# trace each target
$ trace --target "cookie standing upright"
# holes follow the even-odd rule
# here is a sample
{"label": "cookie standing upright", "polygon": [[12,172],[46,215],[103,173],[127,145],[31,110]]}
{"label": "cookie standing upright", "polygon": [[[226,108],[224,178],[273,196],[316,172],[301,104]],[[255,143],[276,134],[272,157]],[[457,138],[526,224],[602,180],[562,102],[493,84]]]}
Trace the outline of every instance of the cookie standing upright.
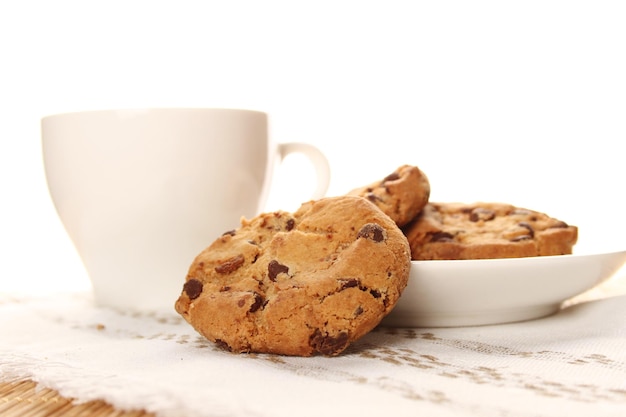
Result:
{"label": "cookie standing upright", "polygon": [[571,254],[578,237],[578,228],[543,213],[502,203],[477,203],[473,204],[455,203],[437,203],[431,202],[425,207],[417,218],[403,229],[409,241],[413,260],[441,260],[507,258]]}
{"label": "cookie standing upright", "polygon": [[241,228],[224,234],[197,256],[190,268],[182,292],[175,305],[177,311],[202,335],[233,352],[261,352],[305,356],[320,354],[331,356],[337,355],[377,325],[396,303],[407,283],[410,265],[410,251],[407,239],[394,222],[371,203],[362,198],[343,196],[304,203],[294,214],[281,211],[262,214],[250,220],[242,220]]}
{"label": "cookie standing upright", "polygon": [[389,175],[383,179],[366,186],[361,187],[351,190],[347,195],[359,196],[367,199],[377,206],[386,214],[394,220],[400,228],[412,220],[423,208],[427,204],[430,194],[430,184],[427,177],[417,166],[407,165],[402,165]]}

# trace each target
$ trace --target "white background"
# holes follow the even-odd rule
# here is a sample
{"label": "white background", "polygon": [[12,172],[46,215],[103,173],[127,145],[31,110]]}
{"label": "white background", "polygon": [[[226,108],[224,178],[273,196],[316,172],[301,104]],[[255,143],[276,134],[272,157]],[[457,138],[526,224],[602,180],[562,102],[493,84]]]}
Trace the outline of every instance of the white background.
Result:
{"label": "white background", "polygon": [[[433,201],[503,201],[545,212],[580,227],[579,250],[626,249],[625,194],[626,167],[622,145],[626,136],[626,2],[614,1],[283,1],[66,1],[0,0],[0,290],[40,291],[50,288],[86,288],[89,284],[77,256],[65,234],[47,194],[41,158],[39,120],[44,115],[67,111],[127,107],[243,107],[269,112],[274,140],[311,142],[327,153],[333,172],[329,195],[340,194],[386,175],[403,163],[418,165],[430,177]],[[270,207],[292,209],[307,197],[308,172],[280,176]],[[280,172],[290,172],[307,165],[291,158]]]}

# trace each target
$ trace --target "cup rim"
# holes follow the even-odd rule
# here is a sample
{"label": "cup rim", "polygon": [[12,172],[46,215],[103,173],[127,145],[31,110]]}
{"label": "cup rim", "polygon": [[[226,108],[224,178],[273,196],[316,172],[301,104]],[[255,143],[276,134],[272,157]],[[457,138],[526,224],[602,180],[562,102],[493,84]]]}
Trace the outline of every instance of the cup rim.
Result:
{"label": "cup rim", "polygon": [[245,108],[227,107],[122,107],[118,108],[108,108],[85,110],[78,110],[54,113],[47,114],[41,117],[42,122],[49,119],[85,115],[91,115],[123,112],[136,113],[163,112],[176,112],[180,113],[185,112],[219,112],[257,114],[267,117],[267,113],[259,110]]}

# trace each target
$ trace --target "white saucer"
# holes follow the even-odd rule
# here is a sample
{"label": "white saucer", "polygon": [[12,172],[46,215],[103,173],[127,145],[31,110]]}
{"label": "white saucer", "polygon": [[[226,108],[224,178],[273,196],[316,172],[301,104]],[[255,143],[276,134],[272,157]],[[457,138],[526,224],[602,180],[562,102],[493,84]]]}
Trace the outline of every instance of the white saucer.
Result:
{"label": "white saucer", "polygon": [[610,278],[626,261],[626,251],[583,255],[570,255],[504,259],[434,261],[412,261],[409,282],[393,311],[382,321],[381,325],[399,327],[448,327],[482,325],[513,322],[541,318],[557,312],[564,301],[585,291]]}

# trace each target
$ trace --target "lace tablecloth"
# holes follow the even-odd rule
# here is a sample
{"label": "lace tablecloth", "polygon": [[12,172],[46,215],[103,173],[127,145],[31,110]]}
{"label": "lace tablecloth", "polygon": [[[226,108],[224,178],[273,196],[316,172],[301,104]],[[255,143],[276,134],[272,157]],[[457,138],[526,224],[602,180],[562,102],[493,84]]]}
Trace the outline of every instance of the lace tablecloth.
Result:
{"label": "lace tablecloth", "polygon": [[121,409],[144,409],[162,416],[317,416],[321,415],[392,416],[626,416],[626,294],[603,295],[598,299],[572,304],[551,317],[527,322],[479,327],[414,329],[378,328],[353,345],[342,356],[305,358],[258,354],[233,354],[222,351],[201,337],[173,311],[133,314],[95,307],[88,292],[32,298],[0,295],[0,381],[30,379],[79,401],[104,400]]}

